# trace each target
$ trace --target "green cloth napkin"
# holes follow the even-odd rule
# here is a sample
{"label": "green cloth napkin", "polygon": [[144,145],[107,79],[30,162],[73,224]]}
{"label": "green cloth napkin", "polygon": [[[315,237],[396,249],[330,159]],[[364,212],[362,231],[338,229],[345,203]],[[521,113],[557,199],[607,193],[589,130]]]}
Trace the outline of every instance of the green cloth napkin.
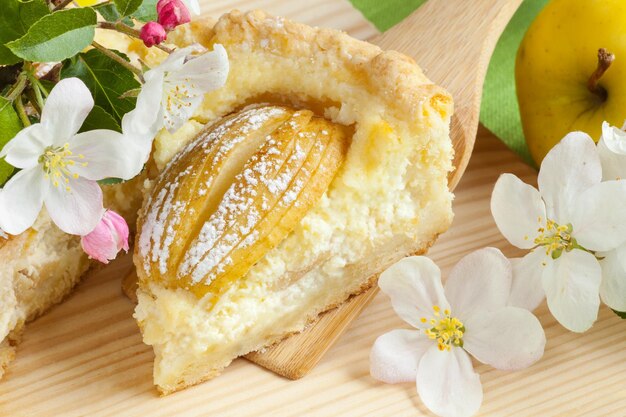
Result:
{"label": "green cloth napkin", "polygon": [[388,29],[403,19],[427,0],[350,0],[355,7],[371,22],[382,32]]}
{"label": "green cloth napkin", "polygon": [[[494,133],[509,147],[529,163],[533,164],[523,135],[515,89],[514,69],[517,50],[526,31],[532,21],[548,0],[524,0],[499,40],[491,60],[484,86],[480,118],[481,123]],[[381,31],[386,30],[401,20],[427,0],[350,0],[357,9]]]}

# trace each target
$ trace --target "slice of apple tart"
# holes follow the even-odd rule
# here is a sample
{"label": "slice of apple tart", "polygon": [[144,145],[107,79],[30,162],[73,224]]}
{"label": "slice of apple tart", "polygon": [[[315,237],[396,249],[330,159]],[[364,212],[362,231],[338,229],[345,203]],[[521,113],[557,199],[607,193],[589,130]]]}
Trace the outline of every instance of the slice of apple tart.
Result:
{"label": "slice of apple tart", "polygon": [[155,350],[154,380],[161,393],[169,393],[214,377],[235,358],[268,345],[302,329],[324,311],[371,286],[382,270],[405,255],[423,253],[452,222],[451,195],[446,184],[453,153],[448,131],[453,100],[444,90],[430,83],[412,59],[395,52],[386,52],[334,30],[312,28],[258,12],[233,12],[222,17],[212,30],[192,24],[187,35],[209,47],[216,42],[225,46],[231,67],[226,87],[207,95],[195,119],[207,125],[195,137],[162,135],[156,139],[155,163],[162,169],[140,211],[135,258],[139,278],[138,303],[135,314],[145,341]]}

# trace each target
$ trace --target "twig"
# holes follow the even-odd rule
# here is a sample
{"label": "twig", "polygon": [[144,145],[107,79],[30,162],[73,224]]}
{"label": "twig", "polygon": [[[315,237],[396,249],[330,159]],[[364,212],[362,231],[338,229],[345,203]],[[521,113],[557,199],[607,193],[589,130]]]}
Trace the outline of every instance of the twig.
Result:
{"label": "twig", "polygon": [[25,127],[30,126],[31,124],[29,119],[24,108],[21,95],[15,100],[15,104],[16,110],[20,119]]}
{"label": "twig", "polygon": [[62,2],[55,7],[54,7],[53,11],[57,11],[63,9],[73,1],[74,0],[63,0]]}
{"label": "twig", "polygon": [[122,65],[126,68],[133,72],[134,74],[138,76],[141,82],[143,83],[145,82],[142,71],[118,55],[97,42],[93,41],[92,46],[110,58]]}
{"label": "twig", "polygon": [[39,92],[41,93],[47,98],[49,94],[49,92],[47,89],[41,82],[37,77],[33,76],[32,79],[33,77],[32,81],[37,85],[38,89]]}
{"label": "twig", "polygon": [[28,74],[25,72],[21,72],[18,77],[15,83],[8,92],[7,96],[5,98],[9,101],[13,101],[20,96],[27,86],[28,84]]}

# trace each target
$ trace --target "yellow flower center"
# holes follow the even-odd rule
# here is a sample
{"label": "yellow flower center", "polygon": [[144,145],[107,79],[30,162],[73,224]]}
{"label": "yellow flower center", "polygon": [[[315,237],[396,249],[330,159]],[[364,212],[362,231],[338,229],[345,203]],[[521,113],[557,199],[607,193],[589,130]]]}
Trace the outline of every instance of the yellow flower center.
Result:
{"label": "yellow flower center", "polygon": [[571,224],[563,225],[558,224],[552,220],[548,219],[546,223],[546,228],[542,227],[538,229],[538,235],[533,242],[537,245],[545,247],[546,255],[552,256],[553,259],[557,259],[561,255],[563,251],[570,251],[578,246],[576,241],[572,236],[573,228]]}
{"label": "yellow flower center", "polygon": [[425,330],[425,334],[432,340],[436,341],[440,351],[450,351],[453,346],[459,347],[463,347],[463,337],[465,330],[463,323],[457,317],[452,317],[450,312],[447,308],[441,315],[441,310],[439,306],[433,306],[434,316],[436,317],[429,320],[425,318],[421,318],[421,323],[430,323],[433,327]]}
{"label": "yellow flower center", "polygon": [[[69,186],[70,178],[78,179],[80,175],[71,172],[70,167],[76,164],[75,158],[84,159],[83,155],[74,156],[72,152],[69,149],[69,144],[66,143],[63,147],[55,147],[51,146],[47,147],[39,159],[39,163],[42,164],[46,179],[50,179],[55,187],[58,187],[61,182],[65,184],[66,191],[72,191]],[[81,162],[82,166],[87,166],[87,162]]]}
{"label": "yellow flower center", "polygon": [[169,119],[168,114],[180,117],[193,105],[190,99],[198,95],[194,92],[195,86],[187,80],[181,84],[178,84],[166,81],[164,90],[166,115],[164,115],[165,123],[169,128],[174,122]]}

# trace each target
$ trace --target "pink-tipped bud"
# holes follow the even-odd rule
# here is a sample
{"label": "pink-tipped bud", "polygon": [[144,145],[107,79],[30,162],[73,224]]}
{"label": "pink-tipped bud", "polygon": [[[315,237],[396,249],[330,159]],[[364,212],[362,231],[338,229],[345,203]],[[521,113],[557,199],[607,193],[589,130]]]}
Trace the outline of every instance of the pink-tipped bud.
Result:
{"label": "pink-tipped bud", "polygon": [[191,18],[189,11],[182,0],[160,0],[157,4],[158,21],[167,31],[171,30],[180,25],[190,22]]}
{"label": "pink-tipped bud", "polygon": [[81,238],[81,245],[84,251],[92,258],[106,264],[111,260],[115,259],[119,251],[123,249],[128,253],[129,247],[128,243],[129,231],[127,223],[120,215],[110,210],[107,210],[94,230]]}
{"label": "pink-tipped bud", "polygon": [[159,44],[164,41],[167,37],[167,33],[163,26],[156,22],[147,22],[142,28],[140,32],[140,37],[143,41],[146,46],[149,47]]}

